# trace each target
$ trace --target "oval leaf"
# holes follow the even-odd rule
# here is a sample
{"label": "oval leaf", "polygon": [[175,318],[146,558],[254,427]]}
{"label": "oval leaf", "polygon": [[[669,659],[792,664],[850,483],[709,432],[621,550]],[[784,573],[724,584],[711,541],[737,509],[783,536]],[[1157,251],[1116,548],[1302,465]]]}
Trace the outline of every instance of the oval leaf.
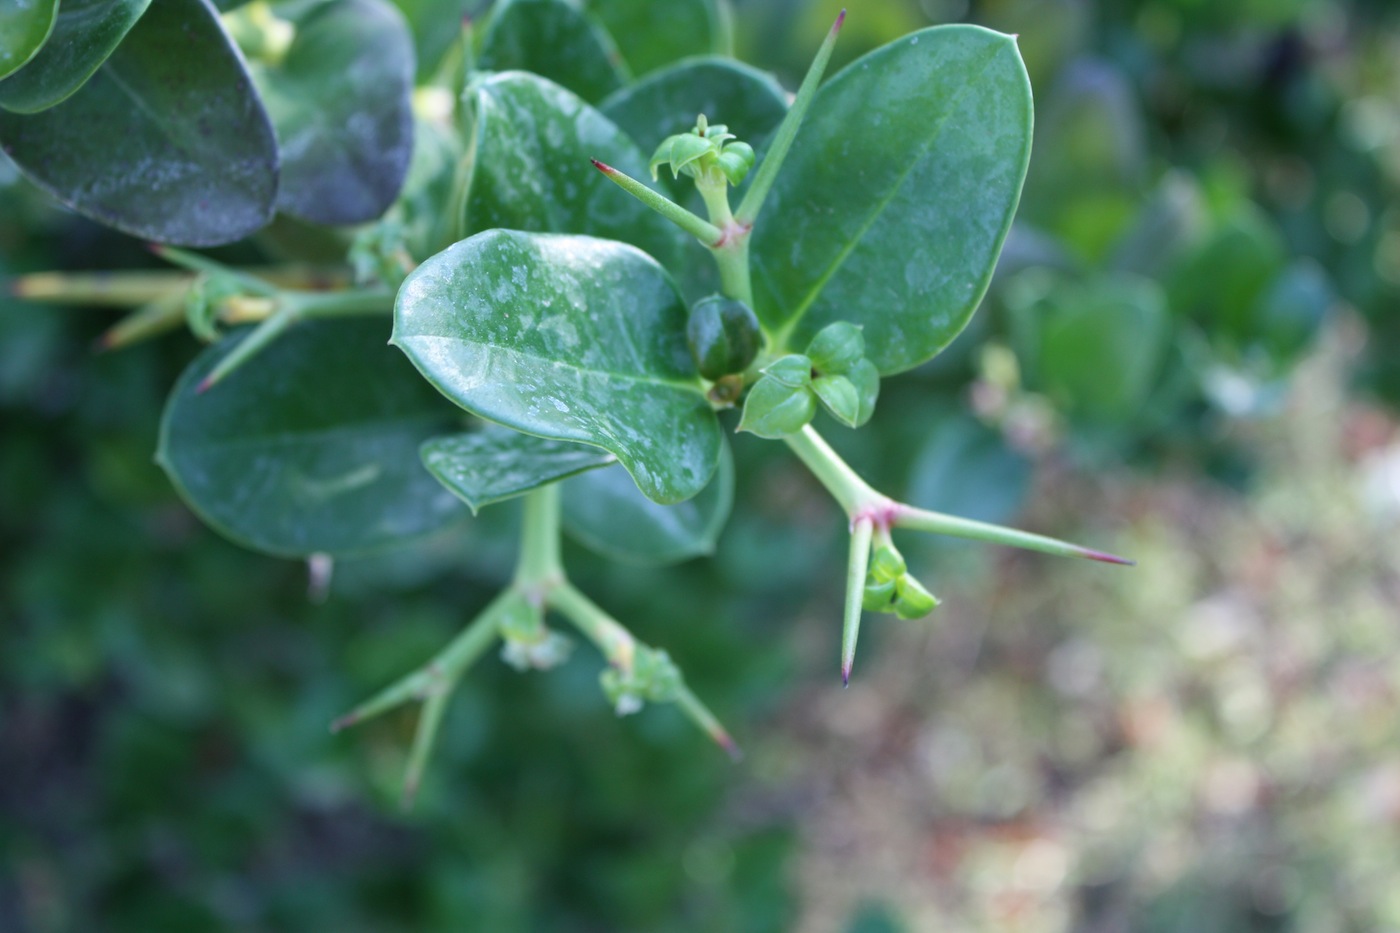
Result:
{"label": "oval leaf", "polygon": [[202,354],[182,375],[165,409],[157,458],[187,503],[212,527],[245,546],[280,556],[304,556],[312,553],[353,554],[393,545],[435,530],[463,512],[459,502],[420,465],[416,450],[426,438],[449,429],[460,417],[384,344],[382,320],[341,320],[301,324],[210,391],[197,395],[196,386],[245,335],[233,335]]}
{"label": "oval leaf", "polygon": [[151,0],[64,0],[50,40],[36,57],[19,73],[0,84],[0,107],[19,113],[35,113],[60,103],[81,88],[117,47],[150,4]]}
{"label": "oval leaf", "polygon": [[708,484],[719,456],[720,428],[692,365],[684,337],[686,310],[664,270],[651,257],[625,244],[585,237],[533,234],[497,230],[481,233],[431,258],[407,278],[397,297],[393,340],[435,386],[454,402],[481,417],[536,436],[592,444],[616,455],[648,498],[669,504],[693,497]]}
{"label": "oval leaf", "polygon": [[270,220],[277,191],[278,156],[275,135],[241,59],[207,0],[164,0],[151,6],[99,71],[73,97],[41,113],[26,116],[0,111],[0,145],[31,180],[80,213],[137,237],[204,247],[237,240],[257,230]]}
{"label": "oval leaf", "polygon": [[660,505],[642,495],[623,468],[590,471],[565,481],[562,487],[562,519],[564,528],[575,540],[601,555],[626,562],[653,566],[677,562],[713,553],[732,506],[734,489],[734,469],[727,443],[723,445],[716,478],[694,499],[673,505]]}
{"label": "oval leaf", "polygon": [[625,83],[625,76],[619,65],[621,58],[609,35],[579,10],[563,0],[501,0],[495,6],[484,35],[478,64],[481,69],[492,71],[523,70],[542,76],[569,89],[587,101],[598,102]]}
{"label": "oval leaf", "polygon": [[496,228],[538,232],[579,233],[622,241],[642,248],[668,268],[675,268],[687,238],[684,233],[588,165],[590,157],[601,160],[636,178],[646,177],[646,158],[630,139],[610,121],[571,92],[543,78],[518,71],[486,79],[473,85],[472,100],[476,128],[474,167],[465,206],[464,231],[469,234]]}
{"label": "oval leaf", "polygon": [[709,54],[730,55],[732,45],[728,12],[720,0],[586,0],[585,8],[603,24],[614,39],[633,75],[641,76],[686,57]]}
{"label": "oval leaf", "polygon": [[803,347],[823,326],[842,319],[863,326],[869,357],[885,375],[906,370],[936,355],[963,329],[984,294],[1018,200],[1029,159],[1032,95],[1013,38],[970,25],[927,29],[878,50],[850,65],[820,90],[755,228],[754,252],[756,312],[779,337],[778,352]]}
{"label": "oval leaf", "polygon": [[282,183],[277,202],[279,210],[311,222],[332,225],[360,223],[379,217],[396,198],[407,171],[413,147],[411,96],[415,68],[414,51],[407,24],[396,8],[382,0],[340,0],[315,6],[297,22],[296,37],[278,66],[257,69],[254,74],[279,138],[282,163]]}
{"label": "oval leaf", "polygon": [[37,2],[17,3],[8,2],[0,6],[0,80],[14,73],[33,59],[45,44],[54,29],[59,12],[59,0],[37,0]]}
{"label": "oval leaf", "polygon": [[[495,425],[489,425],[480,430],[434,438],[424,443],[420,449],[423,464],[443,485],[469,505],[474,513],[484,506],[509,499],[570,476],[616,463],[616,457],[595,447],[537,437]],[[627,483],[636,495],[635,485],[627,478]]]}

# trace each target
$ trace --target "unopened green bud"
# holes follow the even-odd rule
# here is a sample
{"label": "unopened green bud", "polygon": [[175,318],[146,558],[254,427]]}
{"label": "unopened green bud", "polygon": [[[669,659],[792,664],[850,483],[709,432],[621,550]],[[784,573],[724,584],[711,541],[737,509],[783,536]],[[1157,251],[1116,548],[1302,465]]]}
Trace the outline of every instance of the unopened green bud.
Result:
{"label": "unopened green bud", "polygon": [[864,610],[875,612],[893,612],[893,604],[896,594],[896,583],[892,580],[887,582],[879,583],[868,581],[864,588],[862,598],[862,606]]}
{"label": "unopened green bud", "polygon": [[812,380],[812,388],[830,414],[848,427],[855,427],[860,413],[860,396],[854,384],[843,375],[824,375]]}
{"label": "unopened green bud", "polygon": [[600,676],[600,685],[619,716],[638,712],[646,702],[674,702],[680,694],[683,683],[680,671],[664,650],[638,645],[633,656],[630,671],[614,667],[606,669]]}
{"label": "unopened green bud", "polygon": [[892,583],[907,573],[907,565],[901,554],[891,546],[880,546],[873,552],[868,571],[868,575],[873,582],[880,583]]}
{"label": "unopened green bud", "polygon": [[657,178],[660,167],[669,164],[676,179],[683,172],[692,177],[697,177],[702,167],[700,161],[703,157],[714,154],[716,148],[715,144],[704,138],[691,133],[670,136],[660,144],[650,161],[649,166],[653,179]]}
{"label": "unopened green bud", "polygon": [[914,577],[906,574],[897,580],[895,586],[896,590],[894,608],[897,615],[903,619],[917,619],[927,615],[939,604],[939,600],[919,583]]}
{"label": "unopened green bud", "polygon": [[699,302],[692,308],[687,325],[687,337],[690,350],[698,371],[707,380],[714,381],[731,374],[741,373],[753,362],[759,350],[762,337],[759,322],[753,311],[743,302],[720,296],[712,296]]}

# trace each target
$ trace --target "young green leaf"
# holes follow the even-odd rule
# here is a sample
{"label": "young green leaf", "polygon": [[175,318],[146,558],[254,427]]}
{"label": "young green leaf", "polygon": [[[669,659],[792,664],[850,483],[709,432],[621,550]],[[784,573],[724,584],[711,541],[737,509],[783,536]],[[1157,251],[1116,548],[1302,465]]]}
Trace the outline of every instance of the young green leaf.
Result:
{"label": "young green leaf", "polygon": [[738,431],[751,432],[761,437],[776,439],[792,434],[807,425],[816,414],[817,400],[812,387],[810,359],[802,355],[792,354],[779,359],[769,366],[747,395]]}
{"label": "young green leaf", "polygon": [[35,113],[60,103],[81,88],[111,54],[150,4],[151,0],[63,0],[50,40],[22,70],[0,83],[0,107],[18,113]]}
{"label": "young green leaf", "polygon": [[282,160],[282,181],[278,198],[279,210],[313,223],[339,225],[370,221],[381,215],[395,199],[404,180],[413,147],[413,120],[410,98],[415,68],[412,40],[405,19],[388,0],[339,0],[314,6],[296,21],[296,37],[280,62],[253,72],[278,135]]}
{"label": "young green leaf", "polygon": [[777,349],[803,347],[826,325],[843,319],[862,326],[867,355],[884,375],[909,369],[939,353],[965,325],[984,294],[1018,200],[1029,156],[1031,132],[1031,90],[1013,38],[970,25],[926,29],[875,51],[846,68],[819,91],[756,226],[753,245],[755,308],[764,324],[780,338]]}
{"label": "young green leaf", "polygon": [[642,495],[626,472],[620,468],[591,471],[564,481],[562,488],[562,516],[565,532],[589,549],[613,559],[641,565],[663,565],[713,553],[720,534],[726,524],[733,501],[734,470],[727,442],[723,447],[715,479],[695,498],[672,505],[660,505]]}
{"label": "young green leaf", "polygon": [[55,27],[59,12],[59,0],[39,0],[31,3],[7,3],[0,7],[0,79],[4,79],[21,69],[35,57],[46,43]]}
{"label": "young green leaf", "polygon": [[459,502],[419,465],[416,454],[422,440],[450,428],[457,416],[384,342],[382,320],[304,322],[229,376],[221,391],[199,394],[195,388],[247,334],[234,334],[205,352],[188,368],[172,392],[162,422],[157,458],[184,499],[209,525],[249,548],[277,555],[302,557],[313,553],[354,554],[385,547],[429,533],[464,513]]}
{"label": "young green leaf", "polygon": [[674,267],[688,236],[589,166],[589,159],[601,159],[636,179],[646,176],[646,158],[616,126],[571,92],[536,75],[509,72],[478,81],[468,92],[475,120],[475,152],[473,173],[465,202],[463,228],[467,234],[498,228],[537,232],[580,233],[622,241],[645,250],[669,269]]}
{"label": "young green leaf", "polygon": [[445,486],[470,506],[474,514],[484,506],[512,498],[553,482],[614,463],[616,457],[596,447],[536,437],[495,425],[488,425],[479,430],[433,438],[423,443],[420,453],[424,466]]}
{"label": "young green leaf", "polygon": [[561,0],[499,0],[493,9],[482,39],[479,68],[489,71],[521,70],[539,75],[567,88],[586,101],[599,102],[626,83],[626,76],[619,64],[621,58],[608,33],[572,4]]}
{"label": "young green leaf", "polygon": [[867,359],[862,359],[844,374],[856,389],[858,403],[853,427],[859,427],[867,423],[873,415],[880,391],[880,376],[878,370],[872,362]]}
{"label": "young green leaf", "polygon": [[722,0],[584,0],[584,8],[602,23],[615,41],[632,74],[641,76],[688,57],[709,54],[728,55],[732,49],[728,13]]}
{"label": "young green leaf", "polygon": [[854,428],[858,426],[861,412],[861,402],[860,395],[854,384],[846,377],[841,375],[819,376],[812,381],[812,390],[829,413],[844,425]]}
{"label": "young green leaf", "polygon": [[243,63],[207,0],[161,0],[146,11],[108,60],[79,91],[59,105],[30,116],[0,111],[0,147],[33,182],[77,211],[110,226],[147,239],[201,246],[232,242],[260,229],[272,217],[278,182],[278,152],[274,132]]}
{"label": "young green leaf", "polygon": [[860,328],[843,320],[829,325],[818,332],[806,349],[806,354],[810,359],[812,368],[823,374],[844,374],[850,370],[864,357],[865,349],[864,339]]}
{"label": "young green leaf", "polygon": [[537,436],[591,444],[615,454],[647,497],[663,503],[680,502],[700,492],[710,482],[719,456],[721,433],[684,342],[685,309],[666,273],[651,257],[625,244],[591,238],[494,230],[475,235],[425,262],[405,281],[397,299],[393,341],[446,397],[479,416]]}

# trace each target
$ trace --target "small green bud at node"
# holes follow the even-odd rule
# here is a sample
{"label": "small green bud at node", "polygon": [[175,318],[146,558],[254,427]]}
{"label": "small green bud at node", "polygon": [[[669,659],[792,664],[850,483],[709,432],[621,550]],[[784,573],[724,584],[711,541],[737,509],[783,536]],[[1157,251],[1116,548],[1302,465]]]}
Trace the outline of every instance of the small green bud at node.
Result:
{"label": "small green bud at node", "polygon": [[731,374],[742,373],[756,358],[762,339],[762,333],[757,317],[748,306],[737,300],[720,296],[712,296],[699,302],[692,308],[687,325],[687,337],[692,357],[700,374],[707,380],[715,381]]}
{"label": "small green bud at node", "polygon": [[906,574],[897,580],[895,584],[896,593],[894,607],[896,614],[902,619],[910,620],[924,617],[939,605],[939,600],[911,576]]}

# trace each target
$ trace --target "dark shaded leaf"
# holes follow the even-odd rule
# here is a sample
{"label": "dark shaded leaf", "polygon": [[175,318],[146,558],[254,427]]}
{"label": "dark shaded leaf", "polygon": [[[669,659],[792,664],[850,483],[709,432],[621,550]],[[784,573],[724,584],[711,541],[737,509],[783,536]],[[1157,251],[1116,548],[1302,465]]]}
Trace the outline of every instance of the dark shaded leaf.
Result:
{"label": "dark shaded leaf", "polygon": [[403,183],[413,149],[413,118],[410,101],[415,67],[412,40],[402,14],[385,0],[337,0],[312,7],[297,23],[296,37],[277,66],[255,69],[254,74],[279,138],[283,178],[277,208],[302,219],[328,225],[360,223],[379,217],[395,199]]}
{"label": "dark shaded leaf", "polygon": [[196,386],[246,334],[233,335],[206,351],[186,370],[171,395],[163,419],[157,458],[189,505],[212,527],[245,546],[280,556],[359,553],[396,544],[432,531],[465,512],[458,501],[420,465],[417,448],[425,439],[450,428],[459,416],[384,342],[384,320],[339,320],[301,324],[210,391],[197,395]]}
{"label": "dark shaded leaf", "polygon": [[732,42],[729,12],[720,0],[585,0],[585,8],[604,25],[616,43],[632,74],[641,76],[686,57],[709,54],[730,55]]}
{"label": "dark shaded leaf", "polygon": [[587,101],[597,103],[623,85],[626,79],[620,64],[621,57],[608,34],[573,5],[562,0],[501,0],[495,5],[484,34],[478,64],[484,70],[497,71],[520,70],[532,72],[567,88]]}
{"label": "dark shaded leaf", "polygon": [[564,528],[572,537],[595,552],[614,559],[644,565],[663,565],[713,553],[733,503],[734,475],[732,457],[725,442],[714,480],[693,499],[673,505],[661,505],[643,496],[626,471],[619,467],[592,471],[567,480],[562,487]]}
{"label": "dark shaded leaf", "polygon": [[278,185],[278,155],[274,131],[242,62],[207,0],[165,0],[150,7],[98,72],[78,91],[61,104],[31,116],[0,111],[0,146],[32,181],[80,213],[133,235],[157,241],[202,246],[231,242],[258,230],[271,218]]}

